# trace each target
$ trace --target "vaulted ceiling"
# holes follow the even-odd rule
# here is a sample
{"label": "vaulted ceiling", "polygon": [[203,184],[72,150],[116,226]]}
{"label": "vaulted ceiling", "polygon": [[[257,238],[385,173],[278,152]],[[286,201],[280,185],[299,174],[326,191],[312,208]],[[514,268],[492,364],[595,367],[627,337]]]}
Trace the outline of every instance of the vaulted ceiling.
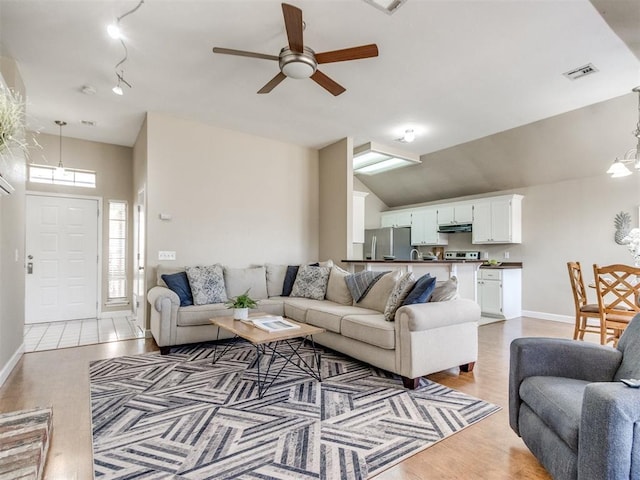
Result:
{"label": "vaulted ceiling", "polygon": [[[624,125],[624,135],[633,126],[635,109],[630,90],[639,83],[640,61],[631,51],[639,46],[640,8],[639,0],[514,0],[409,0],[390,16],[361,0],[289,0],[302,9],[306,27],[303,41],[318,52],[377,42],[381,54],[376,58],[323,65],[321,69],[348,90],[336,98],[311,81],[287,79],[266,96],[255,93],[279,71],[274,61],[212,54],[211,47],[218,46],[276,55],[287,42],[280,2],[273,0],[145,1],[138,11],[122,19],[128,50],[124,76],[132,85],[121,98],[110,92],[116,81],[114,67],[123,55],[122,45],[107,36],[106,25],[136,5],[137,1],[0,0],[0,54],[16,59],[28,90],[28,115],[31,128],[56,134],[55,119],[66,120],[65,135],[121,145],[133,145],[146,111],[164,112],[227,128],[319,149],[345,136],[352,136],[356,145],[372,140],[392,145],[405,128],[414,128],[418,134],[416,142],[401,147],[438,161],[363,179],[389,206],[503,189],[504,178],[494,172],[517,170],[528,181],[550,181],[568,176],[559,166],[523,169],[512,157],[526,151],[527,145],[514,150],[509,131],[552,117],[564,118],[577,110],[600,112],[610,121]],[[496,139],[494,169],[485,161],[474,160],[474,141],[503,131],[505,150]],[[586,64],[593,63],[599,72],[572,82],[561,73]],[[446,157],[451,146],[468,145],[467,155]],[[93,95],[82,94],[84,84],[96,89]],[[82,119],[97,123],[92,128],[81,123]]]}

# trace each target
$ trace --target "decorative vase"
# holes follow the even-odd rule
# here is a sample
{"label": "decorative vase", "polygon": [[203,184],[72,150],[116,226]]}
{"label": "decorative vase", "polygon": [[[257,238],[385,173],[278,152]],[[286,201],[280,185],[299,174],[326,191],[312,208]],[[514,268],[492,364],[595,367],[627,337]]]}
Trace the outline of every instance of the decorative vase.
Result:
{"label": "decorative vase", "polygon": [[246,320],[248,319],[249,309],[247,308],[234,308],[233,318],[236,320]]}

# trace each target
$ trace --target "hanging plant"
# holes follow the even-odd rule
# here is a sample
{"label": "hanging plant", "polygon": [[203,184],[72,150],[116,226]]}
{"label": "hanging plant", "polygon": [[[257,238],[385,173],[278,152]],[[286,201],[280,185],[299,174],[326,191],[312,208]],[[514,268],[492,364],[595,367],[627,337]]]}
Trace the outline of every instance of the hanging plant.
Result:
{"label": "hanging plant", "polygon": [[28,146],[24,138],[25,118],[25,110],[24,103],[20,95],[16,93],[13,93],[3,88],[0,92],[0,155],[3,155],[9,149],[16,148],[26,153]]}

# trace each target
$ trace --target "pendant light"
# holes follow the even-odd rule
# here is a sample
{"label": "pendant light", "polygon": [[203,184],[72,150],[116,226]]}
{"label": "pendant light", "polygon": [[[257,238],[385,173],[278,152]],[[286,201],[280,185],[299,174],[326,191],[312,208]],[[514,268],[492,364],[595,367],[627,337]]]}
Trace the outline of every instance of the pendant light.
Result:
{"label": "pendant light", "polygon": [[64,167],[62,157],[62,127],[67,125],[67,122],[59,120],[54,121],[59,127],[59,163],[56,169],[56,176],[60,176],[64,175]]}
{"label": "pendant light", "polygon": [[607,171],[608,174],[613,178],[618,178],[631,175],[632,171],[626,165],[632,165],[635,170],[640,170],[640,86],[633,88],[632,92],[638,93],[639,98],[638,105],[639,120],[633,133],[636,138],[636,148],[629,149],[625,154],[623,158],[616,158]]}

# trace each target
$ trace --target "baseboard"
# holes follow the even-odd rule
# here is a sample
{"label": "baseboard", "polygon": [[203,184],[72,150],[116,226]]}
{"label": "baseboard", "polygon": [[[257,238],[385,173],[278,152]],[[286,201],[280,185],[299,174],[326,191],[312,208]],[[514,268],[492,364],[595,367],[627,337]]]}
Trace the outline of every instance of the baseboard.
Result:
{"label": "baseboard", "polygon": [[522,310],[522,317],[531,317],[540,319],[573,324],[575,323],[575,318],[574,316],[554,314],[550,313]]}
{"label": "baseboard", "polygon": [[152,338],[152,333],[150,329],[146,329],[145,332],[145,338]]}
{"label": "baseboard", "polygon": [[0,387],[2,386],[9,376],[21,358],[24,353],[24,343],[22,343],[12,356],[4,367],[0,371]]}
{"label": "baseboard", "polygon": [[103,318],[124,317],[130,317],[134,316],[131,310],[116,310],[114,311],[105,311],[101,312],[98,318],[103,319]]}

